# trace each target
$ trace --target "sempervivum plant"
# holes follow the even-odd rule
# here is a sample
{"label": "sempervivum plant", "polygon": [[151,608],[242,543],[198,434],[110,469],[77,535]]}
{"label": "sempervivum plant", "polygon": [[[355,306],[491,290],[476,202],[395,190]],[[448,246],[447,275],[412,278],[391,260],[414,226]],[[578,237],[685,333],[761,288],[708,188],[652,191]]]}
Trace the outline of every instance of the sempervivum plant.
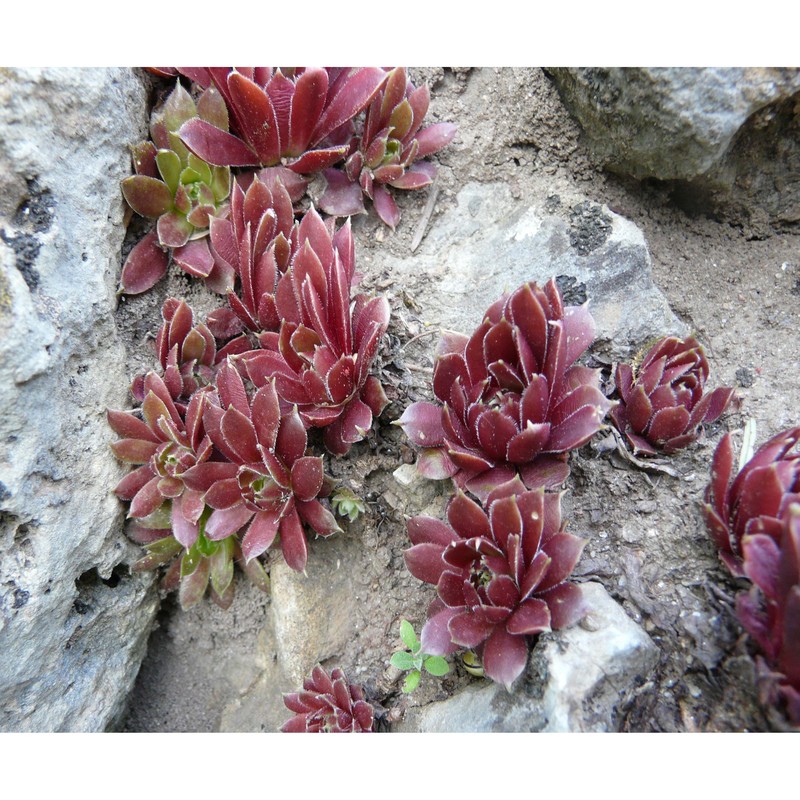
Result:
{"label": "sempervivum plant", "polygon": [[345,454],[354,442],[361,440],[388,402],[380,382],[369,370],[389,321],[389,304],[384,297],[371,298],[359,293],[351,303],[350,292],[355,267],[353,239],[349,223],[333,234],[313,208],[297,226],[295,252],[288,271],[279,278],[275,292],[275,308],[281,323],[279,332],[259,336],[263,349],[241,355],[236,361],[243,364],[252,382],[259,388],[274,379],[278,394],[286,406],[295,406],[306,426],[324,427],[324,444],[334,454]]}
{"label": "sempervivum plant", "polygon": [[[113,430],[123,438],[111,445],[115,456],[137,467],[118,483],[115,492],[119,498],[130,502],[128,516],[131,520],[129,535],[136,542],[145,546],[148,553],[133,566],[135,570],[153,569],[172,561],[163,583],[165,590],[178,589],[182,607],[187,608],[197,603],[209,587],[212,599],[226,609],[233,599],[233,559],[241,558],[238,543],[232,538],[223,542],[211,542],[205,537],[204,528],[210,513],[200,492],[189,487],[183,478],[191,469],[213,457],[213,446],[203,427],[203,415],[209,390],[196,391],[185,408],[174,404],[165,382],[152,371],[142,379],[145,393],[141,419],[132,412],[108,411],[108,420]],[[244,571],[265,592],[268,579],[259,564],[251,564]]]}
{"label": "sempervivum plant", "polygon": [[800,426],[780,432],[761,446],[734,477],[734,458],[731,433],[726,434],[720,442],[713,457],[710,483],[705,492],[704,514],[707,525],[720,551],[720,557],[734,576],[745,574],[743,542],[745,537],[764,534],[779,542],[784,530],[784,521],[790,504],[800,502],[800,452],[794,449],[800,438]]}
{"label": "sempervivum plant", "polygon": [[303,690],[284,695],[284,703],[295,715],[281,727],[281,732],[321,732],[342,733],[373,732],[374,709],[365,699],[363,689],[357,685],[349,684],[345,675],[341,669],[335,667],[329,674],[318,664],[313,670],[310,677],[304,680]]}
{"label": "sempervivum plant", "polygon": [[[162,323],[155,340],[156,353],[163,371],[163,380],[172,398],[182,407],[197,390],[212,383],[217,365],[223,362],[230,355],[244,352],[250,348],[248,340],[242,336],[234,337],[223,347],[218,349],[215,337],[205,323],[195,323],[193,309],[184,301],[169,297],[162,306]],[[139,402],[145,400],[144,375],[139,375],[133,380],[132,393]]]}
{"label": "sempervivum plant", "polygon": [[178,128],[190,118],[227,129],[227,110],[220,94],[212,87],[203,93],[196,104],[187,91],[178,83],[160,108],[152,114],[150,125],[152,141],[143,142],[133,149],[135,174],[122,182],[122,191],[130,207],[141,216],[157,219],[156,229],[133,251],[123,268],[121,279],[122,291],[131,294],[146,291],[165,274],[168,261],[164,248],[174,248],[175,262],[190,274],[203,278],[214,291],[225,291],[232,282],[233,273],[216,268],[205,246],[192,242],[206,235],[211,217],[225,215],[230,187],[230,170],[226,167],[212,166],[188,150],[176,135]]}
{"label": "sempervivum plant", "polygon": [[420,160],[442,149],[454,138],[457,128],[451,123],[438,123],[421,128],[430,103],[430,92],[427,85],[416,89],[409,79],[405,68],[398,67],[391,71],[386,82],[368,108],[362,131],[353,140],[343,173],[332,168],[324,172],[329,185],[318,203],[324,212],[336,215],[347,215],[363,212],[363,193],[371,199],[380,218],[393,229],[400,220],[400,212],[387,187],[399,189],[419,189],[431,183],[436,174],[435,165]]}
{"label": "sempervivum plant", "polygon": [[296,409],[282,416],[274,383],[266,383],[249,398],[243,380],[229,361],[218,370],[216,382],[218,393],[209,392],[203,416],[205,428],[212,443],[225,460],[199,464],[184,475],[185,484],[202,495],[204,502],[214,510],[205,524],[205,536],[212,541],[220,541],[247,527],[242,539],[242,551],[247,562],[265,552],[280,533],[281,547],[286,563],[295,570],[303,571],[307,558],[307,546],[303,523],[324,537],[340,530],[332,513],[316,499],[330,491],[323,472],[322,457],[306,456],[307,440],[306,431]]}
{"label": "sempervivum plant", "polygon": [[254,332],[278,330],[280,320],[275,303],[275,294],[278,278],[288,269],[292,251],[291,239],[295,228],[292,198],[282,182],[276,180],[269,186],[256,175],[245,192],[238,180],[234,182],[229,219],[214,219],[211,224],[210,245],[214,258],[223,268],[233,270],[240,280],[239,294],[229,291],[228,298],[231,308],[246,328]]}
{"label": "sempervivum plant", "polygon": [[527,665],[529,638],[541,632],[561,628],[578,621],[586,611],[580,587],[568,581],[586,541],[565,532],[561,522],[560,493],[545,493],[543,488],[528,492],[518,477],[489,493],[485,510],[460,491],[453,497],[447,509],[448,525],[434,517],[420,516],[410,519],[407,530],[414,546],[405,552],[406,564],[414,577],[437,586],[438,599],[433,602],[421,634],[421,650],[432,655],[447,655],[460,647],[480,650],[485,675],[509,688]]}
{"label": "sempervivum plant", "polygon": [[783,515],[780,535],[777,539],[769,533],[746,534],[741,541],[745,573],[755,584],[748,593],[737,596],[737,612],[740,620],[763,654],[758,660],[762,695],[767,701],[783,708],[790,722],[800,727],[800,504],[793,502]]}
{"label": "sempervivum plant", "polygon": [[277,70],[268,67],[246,68],[179,68],[180,72],[205,87],[213,84],[225,100],[230,113],[232,133],[210,121],[199,118],[188,120],[179,131],[180,138],[190,150],[210,164],[233,166],[266,166],[283,165],[300,174],[317,172],[341,160],[347,152],[353,118],[367,106],[386,78],[386,73],[381,68],[360,68]]}
{"label": "sempervivum plant", "polygon": [[636,371],[630,364],[617,364],[615,382],[622,401],[610,413],[616,427],[625,435],[635,451],[648,455],[655,455],[658,448],[670,454],[698,439],[703,423],[713,422],[721,416],[733,398],[733,388],[721,387],[707,394],[704,389],[709,373],[709,367],[704,349],[693,336],[683,340],[676,337],[664,337],[651,347]]}
{"label": "sempervivum plant", "polygon": [[479,497],[485,497],[491,489],[513,478],[517,470],[528,487],[559,484],[570,473],[565,460],[567,452],[587,442],[599,429],[610,404],[599,389],[599,372],[574,363],[594,339],[595,326],[586,306],[565,307],[554,279],[543,288],[531,281],[493,304],[471,337],[448,332],[439,344],[433,377],[433,392],[442,405],[418,401],[407,408],[399,422],[413,443],[424,448],[417,466],[425,477],[440,479],[451,476]]}

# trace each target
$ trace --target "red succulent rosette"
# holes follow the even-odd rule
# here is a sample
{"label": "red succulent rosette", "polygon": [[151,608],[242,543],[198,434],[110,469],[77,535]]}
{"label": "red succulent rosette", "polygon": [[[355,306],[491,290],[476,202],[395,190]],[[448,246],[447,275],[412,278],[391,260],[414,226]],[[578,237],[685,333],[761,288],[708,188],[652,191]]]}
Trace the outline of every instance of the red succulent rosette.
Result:
{"label": "red succulent rosette", "polygon": [[198,535],[198,522],[204,509],[202,493],[192,489],[185,481],[186,472],[212,457],[213,445],[203,426],[204,412],[208,398],[207,391],[195,391],[183,414],[176,405],[165,383],[157,374],[150,372],[143,379],[144,396],[141,419],[132,412],[107,411],[109,424],[122,439],[112,444],[112,450],[120,460],[139,466],[119,482],[114,491],[120,499],[130,501],[128,516],[135,519],[146,519],[169,501],[171,526],[174,537],[183,547],[191,547]]}
{"label": "red succulent rosette", "polygon": [[405,554],[406,564],[414,577],[437,586],[438,598],[433,604],[421,635],[422,652],[443,656],[461,648],[477,648],[482,655],[485,675],[510,688],[527,664],[529,639],[536,634],[572,624],[586,613],[581,587],[568,581],[586,541],[565,532],[561,522],[561,494],[527,490],[518,477],[489,493],[486,511],[460,491],[453,498],[446,509],[449,525],[432,517],[420,516],[410,519],[407,529],[413,545]]}
{"label": "red succulent rosette", "polygon": [[185,484],[202,495],[204,502],[214,510],[205,524],[205,536],[212,541],[222,540],[247,526],[242,541],[242,552],[247,561],[265,552],[280,533],[280,545],[287,564],[298,572],[304,570],[307,559],[307,546],[303,523],[324,537],[340,530],[331,512],[317,500],[326,488],[321,457],[306,456],[307,438],[305,427],[296,409],[282,415],[274,383],[266,383],[249,398],[241,377],[228,361],[217,373],[217,394],[210,392],[202,420],[214,446],[225,460],[199,464],[184,475]]}
{"label": "red succulent rosette", "polygon": [[713,457],[710,483],[706,490],[703,510],[707,525],[720,551],[720,557],[735,577],[745,574],[743,566],[743,540],[747,535],[764,534],[779,542],[784,532],[784,519],[791,504],[800,502],[800,452],[794,449],[800,438],[800,426],[781,432],[762,445],[734,477],[734,457],[731,434],[726,434],[720,442]]}
{"label": "red succulent rosette", "polygon": [[406,190],[423,188],[432,182],[436,174],[435,165],[419,160],[440,150],[452,141],[458,128],[452,123],[438,123],[422,128],[430,103],[430,92],[427,85],[416,89],[408,78],[406,68],[398,67],[389,72],[387,80],[368,107],[362,132],[353,138],[343,170],[333,169],[324,170],[328,188],[319,200],[322,211],[334,215],[349,215],[364,212],[363,194],[371,199],[381,220],[394,229],[400,218],[400,212],[387,187]]}
{"label": "red succulent rosette", "polygon": [[[171,396],[181,410],[185,409],[185,404],[198,389],[210,385],[213,381],[217,365],[223,362],[230,355],[244,352],[250,348],[248,340],[242,336],[235,337],[218,350],[216,339],[209,327],[203,323],[195,323],[193,309],[184,301],[169,297],[162,306],[162,324],[156,337],[155,346],[157,356],[163,370],[163,380]],[[134,378],[131,389],[133,395],[140,403],[144,398],[144,374]]]}
{"label": "red succulent rosette", "polygon": [[615,382],[622,401],[610,413],[616,427],[625,435],[635,451],[648,455],[655,455],[658,448],[670,454],[698,439],[702,424],[712,422],[719,418],[733,398],[733,388],[721,387],[709,393],[703,392],[709,373],[709,367],[704,349],[693,336],[683,340],[676,337],[665,337],[657,342],[647,353],[636,371],[630,364],[617,364]]}
{"label": "red succulent rosette", "polygon": [[399,422],[413,443],[424,448],[417,466],[425,477],[440,479],[452,476],[458,484],[484,499],[491,489],[511,479],[518,471],[527,486],[558,485],[569,473],[565,453],[586,443],[599,429],[610,404],[599,389],[599,372],[574,363],[594,340],[595,326],[587,306],[565,307],[554,279],[542,289],[534,282],[525,284],[492,305],[471,337],[448,332],[439,344],[433,378],[434,395],[443,405],[420,401],[408,407]]}
{"label": "red succulent rosette", "polygon": [[318,664],[313,670],[310,677],[304,680],[302,691],[284,695],[284,703],[295,715],[282,726],[281,731],[293,733],[312,732],[352,733],[373,731],[374,709],[365,699],[363,689],[359,686],[348,683],[345,675],[341,669],[335,668],[329,674]]}
{"label": "red succulent rosette", "polygon": [[737,598],[736,606],[739,619],[764,655],[758,659],[760,688],[765,701],[783,708],[792,725],[800,726],[800,503],[792,502],[783,515],[780,538],[776,538],[768,533],[748,533],[742,538],[741,544],[745,574],[754,584],[749,593],[742,593]]}
{"label": "red succulent rosette", "polygon": [[231,308],[246,328],[254,332],[277,330],[281,322],[275,307],[275,294],[278,278],[286,271],[297,240],[292,199],[289,192],[280,180],[263,180],[256,174],[245,192],[239,180],[234,182],[229,219],[213,219],[210,228],[210,248],[216,262],[233,271],[240,279],[239,294],[228,292],[228,298]]}
{"label": "red succulent rosette", "polygon": [[351,302],[350,289],[354,276],[354,247],[349,222],[333,235],[313,208],[297,226],[297,248],[288,271],[278,280],[274,298],[277,316],[282,320],[279,333],[265,333],[258,337],[263,349],[246,353],[238,358],[255,386],[260,387],[273,380],[279,396],[286,406],[296,406],[303,422],[309,427],[324,427],[324,442],[329,451],[338,455],[346,453],[354,442],[361,440],[388,402],[380,382],[369,372],[382,338],[388,327],[390,310],[385,297],[371,298],[359,293]]}
{"label": "red succulent rosette", "polygon": [[244,68],[206,67],[202,68],[177,68],[179,72],[204,87],[214,85],[225,100],[230,115],[231,133],[201,118],[189,119],[178,131],[179,138],[194,153],[212,165],[244,167],[284,165],[294,172],[302,174],[317,172],[338,162],[347,154],[351,120],[368,105],[387,77],[381,68],[308,68],[284,71],[267,67]]}

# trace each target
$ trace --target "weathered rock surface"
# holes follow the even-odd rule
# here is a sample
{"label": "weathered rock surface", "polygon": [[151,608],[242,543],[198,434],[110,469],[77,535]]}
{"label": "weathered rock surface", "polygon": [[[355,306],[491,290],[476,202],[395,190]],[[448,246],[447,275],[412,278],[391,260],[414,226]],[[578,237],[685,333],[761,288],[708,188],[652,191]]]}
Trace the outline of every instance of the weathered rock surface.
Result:
{"label": "weathered rock surface", "polygon": [[358,558],[356,542],[338,535],[309,550],[309,558],[304,574],[295,572],[281,560],[276,560],[271,569],[272,609],[276,637],[278,662],[293,686],[300,686],[316,663],[341,654],[352,637],[356,602],[350,575],[351,566]]}
{"label": "weathered rock surface", "polygon": [[504,291],[511,291],[523,282],[534,280],[542,284],[556,275],[568,304],[580,304],[587,300],[598,328],[596,348],[616,357],[627,357],[651,338],[672,333],[685,336],[689,329],[676,318],[652,280],[650,255],[643,234],[633,223],[599,205],[583,200],[563,209],[560,197],[552,195],[541,207],[520,201],[516,212],[509,215],[510,189],[505,185],[471,183],[458,192],[457,206],[436,219],[425,241],[414,257],[402,259],[386,259],[386,269],[408,286],[421,279],[435,284],[435,290],[420,298],[420,316],[432,324],[470,334],[480,322],[483,311]]}
{"label": "weathered rock surface", "polygon": [[638,179],[649,178],[684,182],[683,203],[697,207],[713,205],[742,220],[761,222],[800,222],[800,70],[792,68],[653,68],[561,68],[550,70],[565,103],[581,125],[588,144],[598,160],[609,169]]}
{"label": "weathered rock surface", "polygon": [[445,701],[409,710],[397,730],[409,732],[517,732],[612,731],[617,729],[626,706],[631,699],[639,681],[655,666],[659,652],[650,638],[597,583],[587,583],[582,586],[592,610],[582,624],[546,636],[535,646],[526,674],[512,693],[497,684],[468,688]]}
{"label": "weathered rock surface", "polygon": [[108,449],[114,437],[105,420],[105,408],[126,406],[129,375],[112,316],[124,232],[120,180],[131,172],[128,146],[144,135],[145,97],[141,81],[132,71],[121,69],[7,69],[0,72],[0,240],[0,478],[0,731],[103,730],[117,721],[139,668],[157,603],[152,576],[131,576],[125,565],[133,553],[122,534],[123,509],[110,491],[125,472]]}

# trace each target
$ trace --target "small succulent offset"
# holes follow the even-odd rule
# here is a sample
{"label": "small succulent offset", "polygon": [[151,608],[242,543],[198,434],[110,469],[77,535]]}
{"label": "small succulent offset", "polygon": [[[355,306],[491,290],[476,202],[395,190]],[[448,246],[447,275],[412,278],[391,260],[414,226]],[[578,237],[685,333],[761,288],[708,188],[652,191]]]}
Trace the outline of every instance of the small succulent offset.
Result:
{"label": "small succulent offset", "polygon": [[765,534],[778,542],[783,534],[783,521],[791,504],[800,502],[800,453],[795,448],[800,438],[800,426],[780,432],[760,447],[735,476],[732,435],[728,432],[720,442],[713,457],[710,483],[706,490],[703,511],[707,525],[720,552],[720,557],[734,576],[740,577],[745,574],[743,541],[746,536]]}
{"label": "small succulent offset", "polygon": [[545,493],[543,487],[530,492],[517,477],[490,492],[485,510],[459,490],[446,509],[449,525],[433,517],[417,516],[408,521],[408,532],[413,545],[405,554],[406,565],[414,577],[437,586],[438,597],[430,607],[427,621],[421,632],[421,649],[427,653],[444,656],[460,648],[475,649],[482,658],[485,675],[510,689],[527,664],[529,638],[539,633],[564,627],[581,620],[586,610],[581,587],[568,581],[586,541],[565,532],[561,519],[561,493]]}
{"label": "small succulent offset", "polygon": [[567,452],[586,443],[598,430],[611,404],[599,389],[599,372],[574,363],[594,340],[595,325],[586,305],[565,308],[554,278],[542,289],[534,282],[527,283],[493,304],[472,336],[448,332],[439,343],[433,377],[433,392],[442,405],[421,401],[408,407],[398,422],[413,443],[423,448],[417,467],[423,476],[434,479],[453,477],[457,484],[484,500],[493,489],[519,474],[527,487],[558,485],[568,476]]}
{"label": "small succulent offset", "polygon": [[702,424],[716,421],[726,409],[734,397],[732,388],[720,387],[709,393],[703,392],[709,373],[709,366],[704,349],[693,336],[683,340],[676,337],[665,337],[651,346],[636,371],[630,364],[617,364],[615,379],[621,402],[609,413],[617,429],[625,435],[635,451],[647,455],[655,455],[659,449],[668,454],[686,446],[696,440],[700,434]]}
{"label": "small succulent offset", "polygon": [[[233,337],[224,347],[218,349],[216,339],[209,327],[203,323],[195,323],[193,310],[185,301],[169,297],[162,306],[162,324],[155,339],[155,351],[163,371],[163,380],[177,407],[182,408],[197,390],[212,383],[216,372],[217,365],[224,362],[228,355],[240,353],[249,349],[250,345],[244,336]],[[144,400],[144,375],[139,375],[134,380],[131,388],[134,398],[140,402]]]}
{"label": "small succulent offset", "polygon": [[450,667],[446,660],[440,656],[433,656],[422,652],[421,644],[416,635],[411,624],[406,620],[401,620],[400,629],[400,636],[407,649],[395,652],[390,659],[390,664],[400,671],[409,671],[402,689],[403,693],[411,693],[417,688],[420,682],[423,669],[435,677],[441,677],[449,673]]}
{"label": "small succulent offset", "polygon": [[231,180],[229,168],[210,165],[189,151],[177,136],[177,129],[189,119],[199,119],[227,129],[227,110],[220,94],[212,87],[203,93],[196,104],[187,91],[178,82],[161,107],[152,114],[150,124],[152,141],[143,142],[132,149],[136,174],[122,181],[122,191],[128,203],[137,214],[157,220],[156,230],[137,245],[124,265],[121,278],[122,290],[130,295],[146,291],[165,274],[168,261],[164,248],[173,248],[176,263],[192,275],[203,278],[209,287],[217,291],[224,291],[232,284],[233,274],[216,268],[205,246],[191,242],[206,236],[211,218],[226,215]]}
{"label": "small succulent offset", "polygon": [[381,220],[394,229],[399,221],[400,212],[387,187],[409,190],[422,188],[430,184],[436,175],[436,168],[432,163],[419,161],[440,150],[452,141],[458,129],[451,123],[438,123],[421,128],[430,103],[430,92],[427,85],[416,89],[408,78],[406,68],[398,67],[389,72],[388,78],[367,110],[362,131],[353,138],[343,170],[327,169],[324,174],[328,185],[319,202],[321,210],[334,215],[347,215],[364,212],[363,194],[371,199]]}
{"label": "small succulent offset", "polygon": [[364,513],[366,508],[363,502],[350,490],[345,487],[340,487],[336,489],[331,498],[331,505],[335,512],[341,517],[347,517],[350,522],[354,522],[360,514]]}
{"label": "small succulent offset", "polygon": [[302,690],[284,695],[284,704],[294,715],[281,728],[281,732],[300,733],[307,732],[344,733],[373,732],[374,720],[374,709],[365,699],[364,691],[360,686],[349,684],[342,670],[336,667],[329,674],[318,664],[309,678],[305,679]]}

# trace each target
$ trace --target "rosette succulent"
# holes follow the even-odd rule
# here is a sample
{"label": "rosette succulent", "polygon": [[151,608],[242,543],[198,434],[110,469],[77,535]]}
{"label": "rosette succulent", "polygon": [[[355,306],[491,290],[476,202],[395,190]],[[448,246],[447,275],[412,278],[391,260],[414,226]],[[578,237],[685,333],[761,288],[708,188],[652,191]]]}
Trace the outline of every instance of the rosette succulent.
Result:
{"label": "rosette succulent", "polygon": [[205,525],[205,536],[212,541],[221,541],[247,526],[242,539],[242,551],[247,562],[265,552],[280,533],[280,544],[286,563],[295,570],[303,571],[307,558],[307,546],[303,522],[323,537],[341,531],[332,513],[319,502],[318,497],[328,493],[321,457],[306,456],[307,437],[305,428],[296,409],[282,416],[274,383],[266,383],[249,398],[242,379],[229,360],[217,372],[217,393],[209,392],[203,415],[203,422],[211,442],[225,460],[200,463],[183,476],[187,486],[201,495],[205,503],[213,509]]}
{"label": "rosette succulent", "polygon": [[273,182],[271,188],[256,175],[245,192],[238,181],[234,181],[229,218],[211,220],[210,247],[216,262],[226,269],[231,269],[240,279],[239,294],[229,291],[228,298],[231,308],[246,328],[254,332],[277,331],[281,321],[274,302],[278,278],[288,269],[296,240],[293,206],[289,193],[280,181]]}
{"label": "rosette succulent", "polygon": [[792,502],[783,515],[780,534],[777,538],[770,533],[747,533],[741,540],[745,574],[755,584],[749,592],[738,595],[736,606],[739,619],[763,654],[758,660],[762,696],[766,701],[783,708],[792,725],[800,726],[800,503]]}
{"label": "rosette succulent", "polygon": [[405,554],[406,564],[414,577],[437,586],[438,598],[432,605],[421,633],[421,650],[432,655],[446,655],[460,648],[477,649],[482,656],[485,675],[509,688],[527,664],[529,639],[536,634],[572,624],[582,617],[586,609],[580,587],[568,581],[586,541],[563,531],[560,509],[561,495],[538,489],[529,492],[517,477],[489,493],[485,510],[459,490],[447,507],[449,525],[433,517],[419,516],[408,521],[408,532],[413,545]]}
{"label": "rosette succulent", "polygon": [[794,449],[800,438],[800,426],[781,432],[762,445],[734,477],[734,458],[731,433],[726,434],[719,443],[713,458],[711,470],[711,481],[705,492],[704,516],[708,527],[720,552],[720,557],[734,576],[745,575],[743,542],[746,536],[767,535],[778,543],[783,535],[785,518],[792,503],[800,503],[800,452]]}
{"label": "rosette succulent", "polygon": [[426,402],[412,403],[398,422],[413,443],[423,448],[417,467],[425,477],[440,479],[452,476],[458,484],[483,498],[495,487],[513,478],[518,471],[528,487],[559,484],[570,473],[565,460],[567,452],[587,442],[599,429],[610,404],[599,389],[599,372],[574,363],[594,339],[595,327],[587,306],[565,307],[554,279],[543,288],[531,281],[493,304],[472,336],[448,332],[439,343],[433,377],[433,392],[442,405]]}
{"label": "rosette succulent", "polygon": [[[250,349],[250,344],[244,336],[235,337],[218,350],[216,340],[209,327],[202,322],[195,324],[193,311],[185,301],[169,297],[162,306],[162,323],[155,340],[156,353],[163,371],[163,380],[172,398],[181,408],[197,390],[212,383],[216,370],[216,365],[223,362],[230,355],[244,352]],[[140,402],[144,399],[144,375],[139,375],[133,380],[132,391],[135,398]]]}
{"label": "rosette succulent", "polygon": [[296,406],[300,417],[307,426],[324,427],[324,442],[330,453],[345,454],[354,442],[361,440],[388,402],[380,382],[369,371],[389,321],[389,305],[384,297],[370,298],[360,293],[351,301],[350,292],[355,266],[352,234],[348,223],[333,235],[313,208],[297,226],[295,252],[288,270],[278,281],[275,291],[275,310],[281,321],[279,332],[259,336],[263,349],[251,351],[237,358],[254,384],[260,387],[273,380],[279,396],[286,406]]}
{"label": "rosette succulent", "polygon": [[295,715],[282,726],[281,732],[321,732],[342,733],[373,732],[374,709],[365,699],[364,691],[360,686],[349,684],[345,675],[341,669],[335,667],[329,674],[318,664],[313,670],[310,677],[304,680],[303,690],[284,695],[284,704]]}
{"label": "rosette succulent", "polygon": [[[135,175],[122,181],[122,191],[128,203],[137,214],[157,220],[155,234],[140,248],[132,252],[122,271],[122,289],[127,293],[139,293],[153,286],[166,272],[167,258],[164,248],[173,248],[175,261],[190,274],[203,278],[212,290],[225,291],[233,276],[216,268],[205,244],[191,241],[207,235],[210,218],[227,214],[226,201],[230,191],[230,171],[227,167],[210,165],[188,150],[175,133],[188,119],[197,119],[227,130],[227,112],[221,95],[211,87],[201,95],[196,104],[187,91],[178,82],[161,107],[152,114],[150,124],[152,140],[138,145],[133,149]],[[154,247],[156,240],[161,249]]]}
{"label": "rosette succulent", "polygon": [[180,139],[195,154],[211,164],[242,167],[284,165],[294,172],[302,174],[317,172],[341,160],[346,155],[353,118],[367,106],[386,78],[386,73],[380,68],[358,68],[277,70],[267,67],[245,68],[179,68],[180,72],[204,87],[214,85],[224,99],[230,113],[232,133],[210,120],[195,118],[185,122],[179,132]]}
{"label": "rosette succulent", "polygon": [[[129,502],[129,537],[146,548],[147,554],[134,565],[135,570],[153,569],[171,561],[172,565],[165,576],[163,586],[167,590],[178,588],[182,607],[189,608],[200,600],[210,584],[212,600],[226,609],[233,599],[233,559],[241,557],[237,543],[232,538],[223,542],[210,542],[203,533],[209,513],[201,493],[187,486],[184,479],[188,471],[213,457],[213,446],[203,427],[203,415],[208,396],[205,390],[194,392],[187,406],[182,407],[174,403],[165,382],[152,371],[143,378],[142,385],[145,393],[141,419],[132,412],[108,411],[109,425],[123,439],[111,445],[115,456],[137,467],[118,483],[115,492],[118,497]],[[259,565],[252,565],[245,572],[265,592],[268,579]]]}
{"label": "rosette succulent", "polygon": [[394,230],[400,218],[400,212],[387,187],[399,189],[419,189],[431,183],[436,174],[435,165],[419,160],[440,150],[452,141],[457,130],[452,123],[436,123],[423,129],[422,125],[430,103],[430,92],[427,85],[416,89],[409,79],[405,68],[397,67],[390,72],[386,81],[368,108],[361,133],[352,140],[349,154],[342,171],[330,168],[324,172],[328,185],[319,202],[322,210],[332,215],[347,215],[364,212],[363,194],[371,199],[380,218]]}
{"label": "rosette succulent", "polygon": [[713,422],[721,416],[733,398],[733,388],[721,387],[709,393],[703,392],[709,373],[709,367],[704,349],[693,336],[683,340],[676,337],[664,337],[651,347],[637,369],[628,364],[617,364],[615,379],[621,401],[610,413],[616,427],[625,435],[635,451],[648,455],[655,455],[658,449],[670,454],[698,439],[702,423]]}

